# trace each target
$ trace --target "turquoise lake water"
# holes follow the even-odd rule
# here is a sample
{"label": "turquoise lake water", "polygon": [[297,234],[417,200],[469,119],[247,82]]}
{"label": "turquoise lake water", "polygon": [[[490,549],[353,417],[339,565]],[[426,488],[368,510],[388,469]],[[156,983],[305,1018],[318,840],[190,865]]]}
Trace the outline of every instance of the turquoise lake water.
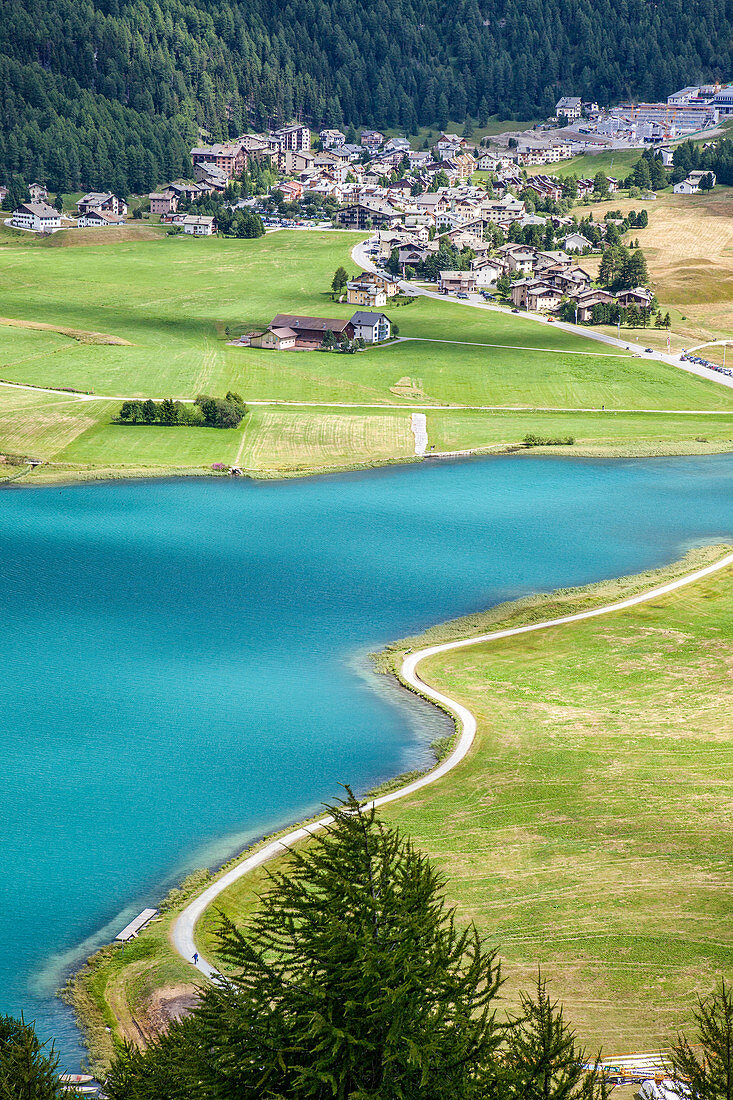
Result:
{"label": "turquoise lake water", "polygon": [[424,464],[351,475],[287,482],[188,480],[8,490],[0,493],[0,746],[0,1011],[23,1012],[56,1037],[68,1069],[79,1064],[78,1036],[69,1013],[52,993],[72,963],[123,924],[192,868],[221,860],[247,840],[311,813],[348,781],[362,792],[385,778],[428,761],[427,743],[442,731],[444,719],[370,673],[365,654],[428,625],[525,594],[629,573],[675,560],[692,545],[733,538],[733,455],[702,458],[598,462],[534,457]]}

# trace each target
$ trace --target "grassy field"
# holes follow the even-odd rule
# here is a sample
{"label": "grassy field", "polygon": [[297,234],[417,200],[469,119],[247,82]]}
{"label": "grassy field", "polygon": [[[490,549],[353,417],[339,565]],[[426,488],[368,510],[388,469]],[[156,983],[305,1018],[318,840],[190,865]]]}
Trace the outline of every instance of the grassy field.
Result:
{"label": "grassy field", "polygon": [[0,387],[0,448],[10,454],[16,454],[52,460],[77,438],[98,425],[100,419],[118,407],[107,402],[84,402],[76,398],[39,392]]}
{"label": "grassy field", "polygon": [[642,150],[638,149],[628,150],[604,150],[597,153],[589,152],[549,166],[534,166],[527,169],[529,175],[546,173],[549,169],[554,175],[562,177],[573,175],[579,178],[592,178],[600,170],[608,176],[623,180],[640,158]]}
{"label": "grassy field", "polygon": [[[0,387],[0,450],[25,452],[65,465],[75,477],[78,469],[201,468],[217,461],[238,464],[259,474],[406,458],[411,452],[408,418],[373,409],[335,410],[334,405],[500,406],[563,409],[733,410],[733,394],[714,383],[695,379],[665,364],[641,360],[516,314],[478,310],[453,302],[423,299],[390,311],[405,340],[351,356],[266,351],[229,346],[228,338],[270,322],[276,311],[348,317],[354,309],[331,301],[328,286],[337,265],[356,271],[349,252],[358,237],[352,234],[283,232],[255,241],[161,237],[151,240],[135,227],[103,244],[43,247],[13,240],[0,249],[0,379],[33,386],[77,390],[120,400],[129,396],[191,398],[201,391],[222,394],[232,387],[250,401],[318,403],[323,410],[253,412],[241,430],[224,433],[193,429],[125,428],[110,422],[117,406],[104,402],[58,405],[56,395],[25,397],[23,423],[15,424],[18,392]],[[508,442],[518,442],[526,432],[527,416],[520,412],[513,423],[509,419],[446,417],[431,412],[432,441],[438,450],[496,443],[498,426]],[[645,449],[659,440],[657,423],[637,419],[609,432],[607,444],[635,446],[632,427],[651,432],[637,441]],[[688,419],[665,420],[664,445],[690,450],[702,431]],[[567,432],[601,447],[604,437],[581,411]],[[61,417],[58,434],[53,430],[55,408]]]}
{"label": "grassy field", "polygon": [[[583,1037],[611,1053],[667,1045],[678,1026],[688,1023],[695,992],[705,993],[733,963],[727,898],[733,885],[733,836],[727,822],[733,790],[730,715],[733,704],[730,669],[733,616],[730,569],[676,593],[611,616],[443,655],[421,665],[420,676],[470,707],[480,721],[477,741],[467,760],[438,784],[382,811],[386,819],[406,830],[446,874],[448,894],[462,920],[473,920],[500,948],[508,980],[504,992],[508,1005],[532,982],[539,962]],[[654,573],[533,599],[441,627],[408,642],[412,647],[572,612],[616,600],[722,556],[723,548],[693,551],[682,564]],[[243,879],[217,899],[216,907],[239,921],[253,913],[262,875]],[[215,912],[207,911],[198,938],[203,950],[215,951]],[[402,643],[390,652],[388,664],[397,664],[405,647]]]}
{"label": "grassy field", "polygon": [[[624,212],[643,207],[648,211],[649,223],[645,229],[633,229],[629,236],[640,243],[647,259],[652,286],[664,310],[670,309],[672,320],[672,349],[712,340],[730,337],[733,330],[733,188],[719,186],[711,193],[687,196],[662,193],[654,200],[615,198],[589,208],[577,207],[575,213],[583,217],[590,211],[596,221],[600,221],[608,209]],[[661,335],[650,332],[649,344]],[[716,359],[715,349],[711,349],[705,356]],[[626,334],[634,339],[638,332]],[[647,332],[640,339],[647,341]],[[660,338],[666,343],[666,335]]]}
{"label": "grassy field", "polygon": [[686,438],[688,452],[705,453],[733,449],[733,423],[728,416],[683,415],[602,413],[574,414],[534,411],[523,414],[502,412],[484,413],[457,412],[427,413],[428,436],[437,451],[451,451],[463,448],[479,449],[493,445],[520,443],[528,433],[550,438],[573,436],[576,441],[571,453],[627,453],[631,444],[637,448],[637,453],[661,454],[675,452],[681,438]]}
{"label": "grassy field", "polygon": [[[730,673],[733,618],[730,569],[649,603],[608,616],[445,654],[421,664],[421,677],[468,706],[478,716],[478,735],[468,758],[436,785],[382,810],[385,819],[405,830],[442,870],[460,921],[473,920],[500,951],[507,979],[503,992],[506,1006],[515,1006],[518,990],[531,985],[539,962],[583,1039],[609,1054],[667,1046],[678,1027],[688,1025],[696,992],[705,993],[733,964],[727,899],[733,886],[733,836],[729,823],[733,786],[730,723],[733,695]],[[130,952],[105,947],[76,981],[74,1002],[91,1027],[96,1054],[103,1058],[111,1052],[109,1026],[118,1034],[146,1033],[156,990],[190,991],[191,971],[171,951],[168,938],[171,923],[192,886],[139,938]],[[564,615],[613,602],[720,559],[728,547],[692,550],[682,562],[658,571],[520,601],[441,626],[391,647],[379,660],[384,670],[398,667],[405,649]],[[262,869],[223,892],[199,924],[196,941],[209,958],[216,957],[216,923],[220,911],[240,923],[253,915],[267,874]]]}

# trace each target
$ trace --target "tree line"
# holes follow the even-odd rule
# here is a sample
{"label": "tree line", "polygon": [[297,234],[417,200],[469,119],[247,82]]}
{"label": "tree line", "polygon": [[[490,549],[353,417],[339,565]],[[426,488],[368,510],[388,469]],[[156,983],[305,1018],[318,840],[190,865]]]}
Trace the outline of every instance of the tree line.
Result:
{"label": "tree line", "polygon": [[732,67],[733,14],[725,0],[709,0],[698,8],[673,0],[650,4],[635,0],[576,0],[570,12],[562,0],[379,0],[367,5],[351,0],[225,0],[213,5],[203,0],[71,0],[0,0],[0,176],[47,177],[52,189],[106,188],[126,194],[148,190],[165,178],[174,178],[201,130],[216,141],[300,117],[313,126],[368,126],[414,133],[421,127],[469,119],[483,125],[492,114],[525,119],[550,114],[560,94],[575,94],[607,104],[632,96],[645,100],[666,96],[671,89],[699,80],[726,79]]}
{"label": "tree line", "polygon": [[192,404],[188,404],[168,398],[158,402],[151,399],[125,401],[120,408],[116,422],[132,425],[197,426],[220,428],[236,428],[247,413],[247,407],[239,394],[229,391],[223,399],[202,394],[198,396]]}
{"label": "tree line", "polygon": [[[273,871],[257,912],[242,929],[220,914],[217,935],[225,976],[204,987],[195,1009],[143,1049],[122,1043],[104,1083],[108,1100],[224,1100],[256,1096],[296,1100],[560,1100],[605,1100],[611,1092],[598,1055],[588,1055],[539,971],[533,987],[521,994],[518,1010],[506,1018],[499,1001],[503,978],[496,949],[471,925],[460,929],[444,897],[445,880],[411,842],[358,804],[349,791],[346,800],[331,809],[332,822],[314,843],[290,853],[287,871]],[[692,1040],[680,1034],[672,1046],[673,1078],[692,1100],[733,1100],[733,992],[723,983],[711,996],[697,1000]],[[40,1044],[30,1024],[0,1018],[0,1100],[59,1100],[65,1094],[57,1076],[58,1058]]]}

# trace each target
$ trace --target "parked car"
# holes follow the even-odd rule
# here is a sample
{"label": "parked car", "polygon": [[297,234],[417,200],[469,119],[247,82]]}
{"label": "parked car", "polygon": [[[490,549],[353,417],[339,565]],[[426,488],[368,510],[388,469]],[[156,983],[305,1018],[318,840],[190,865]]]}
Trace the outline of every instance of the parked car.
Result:
{"label": "parked car", "polygon": [[466,292],[457,292],[457,298],[467,300],[469,296]]}

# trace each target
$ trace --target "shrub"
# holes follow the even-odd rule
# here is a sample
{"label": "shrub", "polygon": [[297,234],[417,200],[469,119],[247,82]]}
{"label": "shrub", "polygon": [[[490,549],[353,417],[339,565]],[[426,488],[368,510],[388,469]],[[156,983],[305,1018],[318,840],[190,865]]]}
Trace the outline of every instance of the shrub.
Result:
{"label": "shrub", "polygon": [[526,447],[547,446],[572,446],[575,442],[574,436],[556,437],[541,436],[529,433],[524,436],[523,442]]}

